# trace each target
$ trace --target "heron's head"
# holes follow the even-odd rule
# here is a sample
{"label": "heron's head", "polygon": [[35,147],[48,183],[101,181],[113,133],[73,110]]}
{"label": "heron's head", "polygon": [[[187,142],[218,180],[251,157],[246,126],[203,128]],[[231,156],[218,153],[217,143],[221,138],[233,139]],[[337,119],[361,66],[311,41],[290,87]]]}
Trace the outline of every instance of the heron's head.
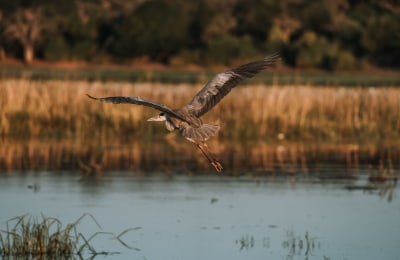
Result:
{"label": "heron's head", "polygon": [[154,117],[149,118],[147,121],[149,121],[162,122],[167,120],[165,113],[160,113],[160,114]]}

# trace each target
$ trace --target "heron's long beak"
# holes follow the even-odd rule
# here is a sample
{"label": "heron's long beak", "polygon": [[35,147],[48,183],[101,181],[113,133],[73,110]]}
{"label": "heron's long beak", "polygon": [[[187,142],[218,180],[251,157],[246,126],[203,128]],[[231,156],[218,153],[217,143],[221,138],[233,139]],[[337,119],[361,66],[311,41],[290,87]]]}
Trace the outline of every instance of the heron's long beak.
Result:
{"label": "heron's long beak", "polygon": [[158,115],[157,116],[149,118],[149,119],[146,120],[148,121],[160,122],[164,121],[164,119]]}

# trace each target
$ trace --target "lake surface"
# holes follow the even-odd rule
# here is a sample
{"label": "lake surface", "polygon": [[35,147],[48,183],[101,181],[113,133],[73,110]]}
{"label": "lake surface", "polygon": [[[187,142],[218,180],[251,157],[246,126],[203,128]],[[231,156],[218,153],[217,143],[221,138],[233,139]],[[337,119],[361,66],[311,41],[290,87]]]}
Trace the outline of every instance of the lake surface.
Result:
{"label": "lake surface", "polygon": [[[94,238],[92,244],[97,251],[110,252],[107,256],[97,256],[96,259],[285,259],[400,259],[400,190],[395,180],[370,182],[368,169],[352,169],[350,175],[345,168],[315,170],[310,174],[280,175],[276,174],[254,177],[227,177],[223,175],[186,176],[157,173],[136,175],[126,171],[108,171],[99,176],[84,177],[76,172],[62,171],[36,171],[28,172],[10,171],[0,174],[0,229],[5,229],[7,220],[26,213],[38,218],[42,212],[46,216],[59,218],[64,225],[75,221],[86,212],[92,214],[104,230],[117,234],[129,228],[138,228],[127,233],[120,238],[134,249],[128,249],[107,235]],[[85,217],[76,228],[88,237],[100,230],[90,217]],[[393,175],[398,177],[399,171],[395,170]]]}

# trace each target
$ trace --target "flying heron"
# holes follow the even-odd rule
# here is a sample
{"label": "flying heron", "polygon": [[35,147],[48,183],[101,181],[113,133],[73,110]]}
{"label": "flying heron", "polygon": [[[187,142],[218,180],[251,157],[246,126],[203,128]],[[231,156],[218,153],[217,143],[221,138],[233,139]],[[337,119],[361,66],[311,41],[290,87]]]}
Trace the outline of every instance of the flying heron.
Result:
{"label": "flying heron", "polygon": [[217,133],[219,129],[218,125],[203,123],[200,117],[210,110],[240,82],[245,79],[252,77],[261,71],[273,65],[279,57],[279,54],[273,54],[262,59],[242,65],[238,67],[218,74],[207,83],[193,98],[188,104],[178,109],[171,109],[162,104],[154,102],[138,97],[130,97],[120,96],[97,98],[87,94],[88,97],[99,101],[121,104],[126,103],[147,106],[159,110],[161,113],[154,117],[148,119],[147,121],[165,121],[166,127],[169,131],[178,130],[180,134],[188,140],[196,144],[201,151],[217,172],[221,172],[223,168],[221,164],[213,155],[205,142]]}

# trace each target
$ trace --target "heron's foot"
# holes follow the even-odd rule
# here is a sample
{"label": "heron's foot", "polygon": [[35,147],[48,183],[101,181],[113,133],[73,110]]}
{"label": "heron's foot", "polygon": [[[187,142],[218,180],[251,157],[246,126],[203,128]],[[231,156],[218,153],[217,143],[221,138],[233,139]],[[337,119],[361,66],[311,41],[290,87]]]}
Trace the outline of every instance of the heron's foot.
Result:
{"label": "heron's foot", "polygon": [[221,172],[223,168],[220,162],[213,157],[209,150],[207,145],[203,142],[203,144],[197,143],[197,147],[200,149],[203,154],[215,169],[219,174]]}
{"label": "heron's foot", "polygon": [[223,168],[220,162],[216,160],[215,160],[211,162],[212,165],[218,173],[222,172]]}

